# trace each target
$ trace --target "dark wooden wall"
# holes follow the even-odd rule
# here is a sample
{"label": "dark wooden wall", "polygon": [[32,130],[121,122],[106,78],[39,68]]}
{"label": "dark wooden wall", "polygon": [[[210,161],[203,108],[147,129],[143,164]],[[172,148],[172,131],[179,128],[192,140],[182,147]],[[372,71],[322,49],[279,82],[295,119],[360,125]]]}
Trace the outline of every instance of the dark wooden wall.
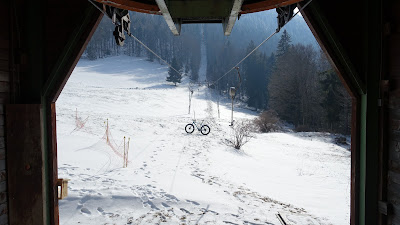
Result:
{"label": "dark wooden wall", "polygon": [[383,121],[387,124],[388,139],[385,147],[388,148],[388,155],[383,155],[384,162],[388,162],[386,168],[388,172],[387,181],[387,202],[393,206],[393,212],[388,217],[388,224],[400,224],[400,12],[400,1],[387,1],[384,7],[385,12],[384,21],[384,63],[384,74],[386,82],[383,85],[385,97],[387,102],[384,113],[388,115],[387,120]]}
{"label": "dark wooden wall", "polygon": [[9,65],[11,53],[9,45],[12,41],[10,35],[10,16],[9,1],[0,1],[0,25],[1,29],[0,34],[0,225],[4,225],[8,223],[7,186],[5,151],[5,125],[4,112],[5,104],[9,102],[9,98],[10,84],[9,85],[10,77],[10,70],[13,68]]}
{"label": "dark wooden wall", "polygon": [[[335,64],[353,97],[354,109],[357,114],[353,117],[352,166],[352,224],[378,224],[378,217],[381,224],[400,224],[400,2],[395,0],[346,1],[342,0],[334,1],[314,0],[303,14],[325,50]],[[83,51],[85,46],[101,18],[100,12],[91,9],[88,1],[76,0],[43,1],[12,0],[0,2],[0,185],[0,224],[15,224],[20,214],[35,217],[29,212],[34,206],[28,204],[30,199],[22,199],[7,182],[6,174],[12,170],[18,171],[15,165],[7,162],[19,161],[20,157],[14,152],[8,158],[5,140],[5,118],[6,104],[25,104],[22,108],[29,109],[28,104],[42,107],[44,115],[33,119],[48,130],[43,134],[36,129],[31,132],[24,133],[26,141],[31,137],[47,142],[47,151],[43,151],[45,161],[39,163],[48,169],[48,173],[41,171],[41,176],[48,181],[49,186],[45,187],[41,183],[34,188],[43,192],[50,204],[45,210],[51,224],[58,224],[58,218],[55,181],[57,177],[57,164],[54,103]],[[8,207],[12,201],[20,204],[28,202],[25,208],[8,212]],[[383,206],[393,205],[393,212],[381,210],[378,214],[378,201],[383,202]],[[29,157],[30,148],[25,146],[19,147],[15,143],[15,152],[24,147]],[[23,114],[30,113],[16,107],[9,107]],[[8,192],[15,194],[16,198],[8,198]],[[383,12],[380,11],[379,2],[383,2]],[[16,187],[18,181],[10,179]],[[29,191],[22,187],[19,191]]]}
{"label": "dark wooden wall", "polygon": [[[40,1],[18,0],[0,1],[0,154],[0,225],[7,224],[14,225],[58,224],[57,173],[57,158],[55,101],[69,77],[102,17],[101,13],[87,1],[76,0]],[[8,182],[5,180],[8,173]]]}

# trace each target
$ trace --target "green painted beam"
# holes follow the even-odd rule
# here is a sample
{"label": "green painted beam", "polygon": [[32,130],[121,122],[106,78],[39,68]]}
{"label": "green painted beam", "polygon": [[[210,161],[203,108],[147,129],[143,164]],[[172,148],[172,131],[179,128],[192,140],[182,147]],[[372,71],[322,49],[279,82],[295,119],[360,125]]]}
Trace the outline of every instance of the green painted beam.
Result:
{"label": "green painted beam", "polygon": [[365,207],[363,212],[365,220],[363,224],[368,225],[374,225],[379,224],[378,199],[379,193],[379,158],[380,128],[379,123],[380,119],[378,101],[380,97],[380,78],[382,70],[382,25],[382,0],[366,0],[363,9],[364,13],[363,17],[364,28],[364,56],[367,88],[366,117],[364,122],[366,125],[366,132],[361,134],[365,136],[365,148],[361,148],[361,154],[365,156],[360,163],[365,165],[361,169],[365,175],[364,187],[365,193],[363,202],[365,202]]}
{"label": "green painted beam", "polygon": [[359,182],[360,180],[360,184],[359,197],[360,195],[359,204],[359,223],[360,225],[364,225],[365,223],[365,203],[366,205],[365,196],[365,190],[366,186],[364,185],[366,182],[366,146],[367,140],[366,142],[367,122],[367,95],[365,94],[361,96],[361,105],[359,115],[360,113],[360,119],[361,123],[360,130],[360,145],[359,143],[360,149],[360,177]]}

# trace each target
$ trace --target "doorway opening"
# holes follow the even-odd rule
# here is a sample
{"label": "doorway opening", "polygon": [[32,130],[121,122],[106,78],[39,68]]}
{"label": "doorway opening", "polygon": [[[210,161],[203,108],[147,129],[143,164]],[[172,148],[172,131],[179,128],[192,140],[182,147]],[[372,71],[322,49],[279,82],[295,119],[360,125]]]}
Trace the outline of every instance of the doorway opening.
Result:
{"label": "doorway opening", "polygon": [[[152,224],[163,222],[172,223],[229,223],[279,224],[279,215],[284,221],[305,224],[341,224],[350,222],[350,117],[350,100],[315,41],[302,18],[297,18],[278,36],[243,63],[240,69],[243,80],[234,99],[234,123],[246,127],[248,142],[239,149],[230,146],[230,141],[235,139],[235,127],[228,126],[231,121],[231,102],[227,89],[238,84],[237,75],[231,75],[212,86],[204,84],[215,79],[265,36],[265,31],[247,26],[253,21],[254,26],[269,27],[263,22],[268,21],[275,25],[274,12],[261,12],[241,17],[229,38],[223,37],[219,25],[188,25],[179,37],[173,37],[161,17],[150,15],[136,14],[132,29],[165,59],[178,67],[187,75],[178,82],[168,82],[166,78],[173,73],[133,40],[127,42],[123,48],[115,46],[107,18],[103,21],[74,71],[57,102],[59,178],[69,178],[69,197],[60,201],[60,224],[99,224],[103,223]],[[183,128],[194,119],[207,122],[211,129],[210,134],[204,135],[197,131],[188,135]],[[269,118],[277,119],[269,133],[262,133],[253,121],[260,121],[262,111],[269,112]],[[296,30],[302,25],[306,32]],[[251,38],[245,38],[251,30]],[[188,111],[190,91],[192,95]]]}

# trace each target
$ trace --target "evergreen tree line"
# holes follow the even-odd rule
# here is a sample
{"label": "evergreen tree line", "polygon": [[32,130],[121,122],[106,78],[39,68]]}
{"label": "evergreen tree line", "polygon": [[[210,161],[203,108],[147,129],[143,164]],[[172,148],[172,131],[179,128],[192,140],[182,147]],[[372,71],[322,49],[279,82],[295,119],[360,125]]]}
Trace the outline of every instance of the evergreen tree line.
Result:
{"label": "evergreen tree line", "polygon": [[[268,54],[261,49],[255,52],[240,65],[240,80],[235,69],[212,86],[222,94],[227,94],[230,87],[239,87],[236,93],[236,99],[245,102],[248,106],[260,111],[273,109],[281,119],[296,126],[300,130],[326,130],[334,132],[350,133],[351,101],[337,75],[321,51],[316,51],[312,45],[292,44],[288,32],[284,29],[275,52]],[[184,30],[180,36],[173,36],[162,17],[137,13],[131,13],[132,22],[131,31],[135,36],[177,69],[190,76],[193,82],[197,81],[200,65],[201,25],[185,25]],[[237,41],[232,43],[229,37],[222,38],[209,30],[206,25],[207,71],[207,80],[211,83],[219,78],[249,52],[255,48],[255,43],[251,40],[247,47],[243,49],[243,45],[236,45]],[[112,33],[115,27],[108,18],[104,18],[92,38],[83,56],[92,60],[120,54],[138,57],[145,57],[150,61],[159,60],[131,38],[127,36],[123,47],[117,46]],[[175,84],[180,83],[181,77],[170,68],[166,80]]]}
{"label": "evergreen tree line", "polygon": [[[242,81],[239,91],[238,98],[249,106],[261,111],[272,110],[276,112],[280,119],[294,125],[298,131],[328,131],[349,134],[351,117],[351,99],[341,82],[322,51],[316,51],[312,45],[291,44],[291,38],[285,29],[279,41],[276,52],[268,56],[259,50],[255,52],[243,62],[240,69]],[[241,51],[233,48],[228,41],[224,48],[219,49],[217,53],[209,54],[210,59],[209,63],[208,74],[211,80],[216,80],[228,69],[227,64],[231,66],[239,60],[234,57],[227,57]],[[237,78],[234,71],[227,76],[220,80],[215,87],[220,93],[227,92],[228,88],[237,84]],[[250,41],[247,49],[239,54],[243,56],[255,48],[254,42]]]}
{"label": "evergreen tree line", "polygon": [[[200,25],[196,24],[185,26],[185,31],[181,35],[176,37],[172,35],[162,16],[144,14],[140,13],[130,12],[131,22],[131,33],[134,35],[162,58],[171,64],[174,61],[174,67],[181,72],[196,77],[200,65]],[[132,38],[125,34],[126,38],[123,47],[116,45],[113,33],[115,27],[109,18],[104,16],[87,47],[83,57],[92,60],[112,56],[124,54],[125,55],[139,57],[145,57],[150,61],[156,61],[160,62],[160,60]]]}
{"label": "evergreen tree line", "polygon": [[269,79],[268,86],[269,98],[270,102],[269,107],[277,112],[280,118],[295,125],[300,130],[320,130],[344,133],[350,134],[351,106],[351,100],[349,95],[340,81],[338,76],[330,64],[322,51],[317,52],[312,46],[299,44],[292,45],[290,36],[284,31],[277,48],[275,65]]}

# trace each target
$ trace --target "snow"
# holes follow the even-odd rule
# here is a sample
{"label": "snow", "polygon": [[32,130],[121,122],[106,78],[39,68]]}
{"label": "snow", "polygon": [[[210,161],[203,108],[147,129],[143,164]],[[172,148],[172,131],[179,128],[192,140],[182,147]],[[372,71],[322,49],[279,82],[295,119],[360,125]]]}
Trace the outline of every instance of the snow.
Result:
{"label": "snow", "polygon": [[[140,58],[120,56],[93,61],[80,60],[56,104],[57,108],[57,126],[59,177],[69,179],[68,197],[60,201],[60,224],[263,224],[280,224],[275,214],[280,213],[289,224],[349,224],[350,205],[350,151],[333,143],[334,135],[326,133],[255,133],[253,138],[239,151],[223,143],[231,136],[230,117],[230,100],[220,101],[221,118],[218,117],[215,93],[202,86],[196,87],[192,101],[192,113],[188,115],[188,79],[184,78],[183,83],[176,86],[166,83],[168,67]],[[104,138],[107,118],[116,152],[123,150],[123,137],[130,138],[128,168],[122,168],[123,161],[106,142]],[[203,121],[211,127],[211,133],[206,136],[195,130],[193,134],[186,134],[183,127],[192,120],[194,110],[198,122]],[[257,113],[244,109],[235,108],[234,116],[236,121],[254,119]],[[82,129],[76,129],[76,112],[81,121],[88,119]]]}

